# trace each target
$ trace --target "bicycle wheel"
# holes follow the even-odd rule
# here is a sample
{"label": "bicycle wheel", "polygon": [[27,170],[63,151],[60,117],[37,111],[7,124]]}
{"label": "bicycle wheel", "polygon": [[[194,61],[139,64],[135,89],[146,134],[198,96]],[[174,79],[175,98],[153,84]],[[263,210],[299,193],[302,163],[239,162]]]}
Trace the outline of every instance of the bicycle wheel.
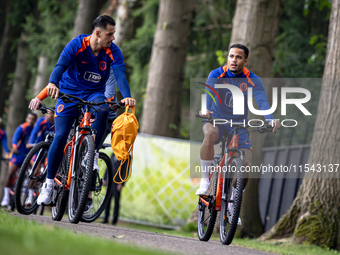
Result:
{"label": "bicycle wheel", "polygon": [[[46,177],[47,155],[51,143],[43,141],[35,145],[30,151],[26,157],[21,167],[16,181],[15,194],[15,205],[19,213],[28,215],[34,213],[38,206],[36,201],[39,194],[40,189]],[[30,202],[26,201],[28,197],[29,189],[33,190],[33,200],[29,201]]]}
{"label": "bicycle wheel", "polygon": [[209,206],[208,206],[202,202],[200,198],[199,197],[198,208],[198,236],[200,241],[208,241],[212,235],[216,220],[217,215],[217,211],[213,209],[215,201],[217,188],[218,172],[214,172],[211,177],[210,181],[209,190],[209,195],[207,199],[204,200],[209,201],[207,202],[212,201]]}
{"label": "bicycle wheel", "polygon": [[86,203],[89,193],[91,182],[94,160],[94,151],[95,149],[93,137],[90,135],[86,135],[81,142],[79,148],[78,153],[75,159],[75,167],[73,170],[72,176],[69,196],[68,211],[69,221],[72,223],[78,223],[82,216]]}
{"label": "bicycle wheel", "polygon": [[[235,195],[233,200],[231,200],[233,178],[234,174],[230,174],[224,181],[224,187],[225,199],[222,200],[221,212],[220,221],[220,239],[222,244],[229,245],[232,241],[234,237],[236,231],[238,220],[240,213],[243,193],[244,179],[244,175],[240,170],[243,163],[240,158],[234,158],[231,163],[231,169],[235,169],[237,171],[236,176],[237,176],[236,187],[234,191]],[[230,212],[228,208],[228,203],[233,203],[233,212]],[[228,216],[231,213],[232,217],[229,223]]]}
{"label": "bicycle wheel", "polygon": [[[93,203],[93,208],[87,214],[83,214],[81,221],[88,222],[88,223],[92,222],[98,218],[106,207],[111,195],[113,182],[113,168],[112,163],[109,157],[104,153],[100,152],[99,154],[98,165],[100,168],[99,172],[93,170],[92,183],[90,190]],[[95,178],[95,182],[93,181]]]}
{"label": "bicycle wheel", "polygon": [[56,177],[61,183],[59,186],[57,182],[54,182],[54,190],[52,200],[53,205],[52,210],[52,219],[56,221],[60,221],[63,217],[67,204],[69,192],[70,191],[65,189],[65,186],[67,182],[68,177],[71,148],[69,146],[65,152],[62,162],[59,167],[57,172]]}

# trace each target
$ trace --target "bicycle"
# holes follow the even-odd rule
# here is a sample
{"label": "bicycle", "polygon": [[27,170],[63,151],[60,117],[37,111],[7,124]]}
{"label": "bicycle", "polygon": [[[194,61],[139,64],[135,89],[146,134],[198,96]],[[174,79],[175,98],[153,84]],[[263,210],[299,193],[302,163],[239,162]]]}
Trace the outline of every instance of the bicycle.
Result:
{"label": "bicycle", "polygon": [[[15,206],[19,213],[27,215],[30,214],[35,213],[38,206],[36,200],[39,194],[39,191],[46,177],[47,158],[47,154],[54,137],[54,132],[50,132],[54,127],[53,125],[45,138],[45,140],[35,145],[29,152],[25,158],[23,163],[19,171],[16,183],[14,190],[14,196]],[[33,193],[34,200],[29,204],[25,202],[28,196],[29,189],[34,189],[34,195]],[[53,112],[55,111],[51,108],[45,106],[45,105],[41,105],[39,109],[43,114],[47,113],[47,109]],[[43,208],[40,213],[42,215]]]}
{"label": "bicycle", "polygon": [[[59,96],[65,103],[72,102],[77,104],[80,110],[85,105],[85,111],[81,121],[78,120],[81,118],[76,118],[74,126],[75,127],[74,131],[70,133],[70,138],[64,150],[64,156],[55,178],[54,189],[52,200],[52,219],[58,221],[62,219],[66,207],[67,199],[68,201],[68,211],[69,221],[72,223],[77,223],[82,219],[88,222],[92,221],[92,219],[99,216],[101,212],[97,215],[92,214],[92,217],[83,216],[83,213],[90,190],[92,189],[92,193],[96,192],[97,185],[93,185],[91,188],[94,159],[94,139],[95,131],[91,127],[91,113],[90,111],[93,106],[99,106],[105,104],[111,104],[110,108],[114,109],[126,107],[121,103],[111,102],[105,101],[96,103],[90,101],[86,101],[78,97],[59,92]],[[104,209],[107,202],[105,203],[99,207]],[[97,184],[98,176],[97,173],[95,179]]]}
{"label": "bicycle", "polygon": [[[214,156],[211,171],[209,178],[210,183],[207,196],[200,196],[198,203],[198,236],[200,241],[208,241],[212,235],[216,220],[218,211],[220,211],[220,240],[222,244],[229,245],[233,240],[236,230],[241,208],[244,185],[244,173],[241,169],[243,165],[244,157],[245,153],[238,148],[241,144],[239,144],[239,136],[244,133],[254,132],[257,131],[261,133],[272,131],[272,126],[268,125],[265,125],[257,127],[247,125],[233,124],[234,132],[228,147],[226,147],[230,133],[225,135],[221,138],[221,153]],[[233,201],[231,198],[233,182],[236,173],[236,182],[235,195]],[[230,212],[228,208],[228,203],[233,203],[233,212]],[[215,118],[212,117],[206,121],[212,123]],[[232,215],[230,223],[228,219],[231,214]],[[197,115],[195,116],[202,118],[201,116]],[[240,129],[244,129],[244,131],[240,131]]]}

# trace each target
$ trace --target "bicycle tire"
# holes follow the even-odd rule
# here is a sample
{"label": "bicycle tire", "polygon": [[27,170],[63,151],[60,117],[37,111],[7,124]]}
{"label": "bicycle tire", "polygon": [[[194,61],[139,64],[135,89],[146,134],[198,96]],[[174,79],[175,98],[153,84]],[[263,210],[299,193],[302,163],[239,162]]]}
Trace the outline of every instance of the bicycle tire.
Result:
{"label": "bicycle tire", "polygon": [[221,243],[227,245],[231,244],[235,234],[237,227],[238,220],[240,213],[242,201],[244,180],[244,174],[240,170],[243,163],[240,158],[234,158],[230,164],[232,170],[233,166],[237,173],[237,178],[235,192],[236,192],[233,203],[233,212],[231,222],[228,222],[228,216],[227,218],[228,208],[228,201],[230,201],[229,197],[231,196],[232,190],[232,184],[233,178],[227,178],[224,180],[225,190],[226,199],[222,200],[221,212],[220,221],[220,239]]}
{"label": "bicycle tire", "polygon": [[69,190],[66,190],[65,187],[68,177],[71,148],[69,147],[68,147],[64,155],[62,162],[59,167],[57,172],[56,177],[61,183],[60,187],[55,181],[54,184],[54,189],[52,201],[53,202],[52,211],[52,219],[56,221],[60,221],[62,219],[65,212],[68,200],[69,192]]}
{"label": "bicycle tire", "polygon": [[[198,236],[200,241],[208,241],[210,238],[213,232],[216,220],[217,215],[217,211],[213,209],[213,205],[210,209],[199,198],[198,207]],[[210,183],[209,188],[209,195],[216,199],[217,185],[218,177],[218,173],[217,171],[212,174]],[[205,215],[208,214],[207,218]],[[208,223],[206,224],[207,219]]]}
{"label": "bicycle tire", "polygon": [[[106,207],[107,204],[111,198],[111,195],[113,183],[113,168],[111,160],[105,153],[99,152],[99,157],[98,164],[100,168],[99,172],[93,170],[93,174],[95,174],[96,181],[95,182],[95,190],[91,192],[94,207],[90,211],[87,215],[83,214],[81,221],[89,223],[95,221],[101,214]],[[107,184],[105,189],[103,189],[103,179],[104,177]],[[106,179],[105,176],[105,171],[107,171]],[[92,186],[91,189],[92,191]]]}
{"label": "bicycle tire", "polygon": [[[79,146],[78,154],[75,163],[74,173],[71,180],[69,195],[68,211],[69,221],[75,224],[79,222],[82,217],[83,212],[87,201],[88,195],[90,188],[93,169],[94,159],[94,149],[95,151],[94,140],[92,135],[87,135],[83,137],[83,138]],[[85,166],[82,165],[83,161]]]}
{"label": "bicycle tire", "polygon": [[[23,163],[21,167],[16,181],[15,194],[15,206],[18,212],[22,214],[28,215],[34,213],[38,207],[37,200],[36,202],[41,187],[46,177],[46,166],[45,161],[47,158],[47,154],[50,146],[49,142],[42,141],[34,146],[30,151],[25,158]],[[25,201],[27,197],[28,191],[27,187],[31,186],[29,185],[34,186],[35,193],[37,194],[34,201],[29,207],[25,205]],[[24,186],[25,179],[32,173],[36,172],[38,170],[37,176],[31,176],[26,188]],[[34,162],[34,169],[30,169],[31,161],[36,154],[38,154]],[[42,166],[38,161],[43,162]],[[26,192],[23,195],[23,189]],[[40,167],[40,169],[37,168]]]}

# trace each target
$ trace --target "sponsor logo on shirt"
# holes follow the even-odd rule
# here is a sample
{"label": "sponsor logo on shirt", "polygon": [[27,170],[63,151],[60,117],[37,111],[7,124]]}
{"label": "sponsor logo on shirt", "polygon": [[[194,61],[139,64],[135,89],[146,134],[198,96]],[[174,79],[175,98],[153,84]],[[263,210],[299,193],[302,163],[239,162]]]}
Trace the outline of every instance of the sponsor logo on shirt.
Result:
{"label": "sponsor logo on shirt", "polygon": [[93,72],[88,72],[87,70],[84,74],[84,78],[83,76],[84,80],[86,80],[91,82],[98,83],[101,79],[101,75]]}

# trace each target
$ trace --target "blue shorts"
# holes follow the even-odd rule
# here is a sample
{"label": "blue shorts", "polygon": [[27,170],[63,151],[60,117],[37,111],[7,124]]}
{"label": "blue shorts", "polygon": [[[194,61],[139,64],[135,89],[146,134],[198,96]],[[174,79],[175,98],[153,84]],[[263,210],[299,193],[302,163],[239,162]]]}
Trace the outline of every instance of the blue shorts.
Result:
{"label": "blue shorts", "polygon": [[26,156],[27,155],[18,154],[20,155],[13,154],[10,160],[10,164],[14,164],[20,167],[22,164]]}
{"label": "blue shorts", "polygon": [[[79,116],[79,112],[78,109],[77,104],[72,102],[66,103],[65,103],[59,98],[58,97],[55,111],[55,115],[56,117],[60,116],[70,116],[75,117]],[[93,92],[85,91],[64,90],[60,92],[63,92],[81,98],[84,100],[88,101],[92,101],[96,98],[100,96],[101,96],[105,97],[104,92],[99,92],[97,91]],[[76,101],[73,99],[72,99],[72,100]]]}
{"label": "blue shorts", "polygon": [[[234,128],[233,128],[226,124],[222,124],[224,125],[217,125],[217,126],[219,130],[219,138],[217,142],[215,143],[219,143],[224,135],[230,134],[229,135],[227,144],[229,144],[231,140],[234,133]],[[238,148],[241,149],[252,149],[251,144],[249,138],[249,136],[247,132],[245,132],[240,135],[239,136],[239,144]],[[239,129],[239,133],[240,133],[246,130],[244,129]]]}

